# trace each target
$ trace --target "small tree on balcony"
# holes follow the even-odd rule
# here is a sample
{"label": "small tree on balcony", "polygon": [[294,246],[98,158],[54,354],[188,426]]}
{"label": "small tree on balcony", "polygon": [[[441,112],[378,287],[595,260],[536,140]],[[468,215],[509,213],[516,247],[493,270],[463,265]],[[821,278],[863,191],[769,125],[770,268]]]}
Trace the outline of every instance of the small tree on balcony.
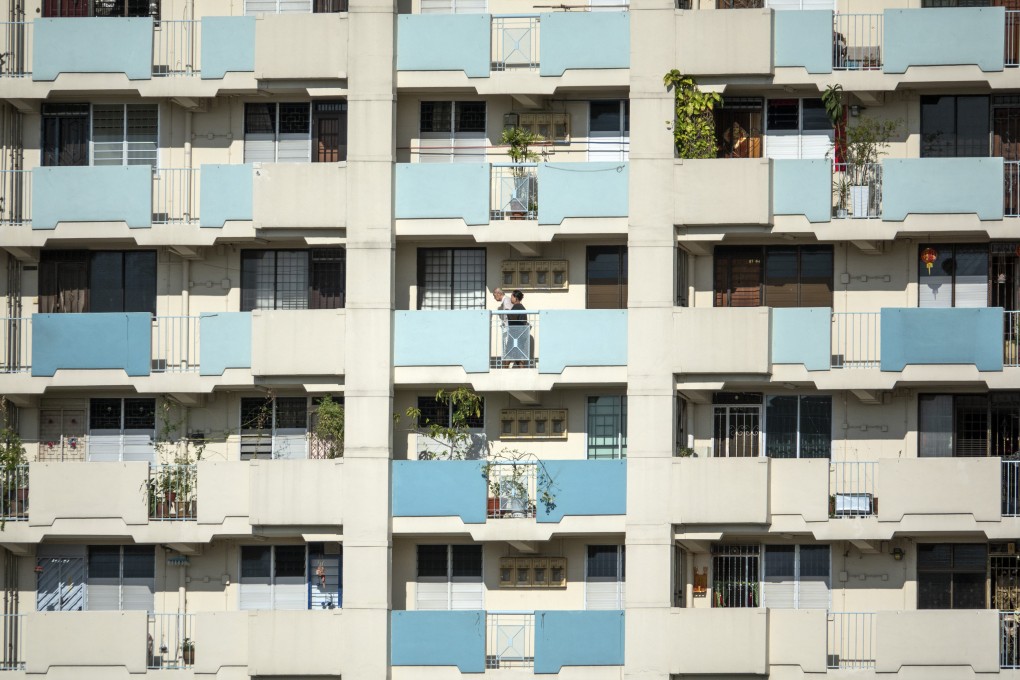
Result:
{"label": "small tree on balcony", "polygon": [[672,90],[674,95],[675,120],[673,122],[674,143],[678,156],[683,159],[697,159],[716,158],[718,153],[715,131],[714,107],[722,104],[723,100],[720,94],[713,92],[702,92],[692,77],[680,73],[676,68],[664,75],[664,84],[667,90]]}
{"label": "small tree on balcony", "polygon": [[[22,440],[17,431],[12,406],[4,397],[0,396],[0,472],[2,476],[0,482],[3,493],[2,498],[5,503],[24,503],[24,499],[20,498],[17,493],[27,489],[28,480],[26,475],[21,474],[22,468],[28,463]],[[10,509],[6,508],[0,515],[0,531],[5,527],[5,518],[11,513]]]}
{"label": "small tree on balcony", "polygon": [[326,394],[318,404],[316,412],[315,435],[326,449],[325,457],[331,459],[343,457],[344,448],[345,409],[343,404],[332,399],[330,394]]}

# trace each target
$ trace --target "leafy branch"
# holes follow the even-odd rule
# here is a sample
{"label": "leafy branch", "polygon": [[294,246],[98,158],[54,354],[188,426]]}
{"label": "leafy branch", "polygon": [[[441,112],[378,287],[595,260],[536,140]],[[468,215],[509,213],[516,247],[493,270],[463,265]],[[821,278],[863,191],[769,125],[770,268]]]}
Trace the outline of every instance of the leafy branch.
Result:
{"label": "leafy branch", "polygon": [[704,159],[717,157],[718,149],[715,132],[714,106],[724,103],[720,93],[701,91],[694,79],[681,73],[675,68],[664,75],[663,81],[666,89],[673,91],[675,116],[673,123],[674,144],[679,157],[683,159]]}

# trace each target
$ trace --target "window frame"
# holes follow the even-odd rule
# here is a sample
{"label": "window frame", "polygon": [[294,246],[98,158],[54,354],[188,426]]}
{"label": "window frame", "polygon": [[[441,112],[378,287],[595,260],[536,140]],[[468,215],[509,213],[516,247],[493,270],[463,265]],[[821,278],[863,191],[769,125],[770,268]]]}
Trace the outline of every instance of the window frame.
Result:
{"label": "window frame", "polygon": [[[91,545],[86,545],[85,556],[85,593],[82,611],[150,611],[150,608],[140,609],[133,608],[125,609],[124,594],[125,584],[125,578],[140,579],[150,579],[150,585],[152,596],[154,601],[156,586],[156,572],[155,545],[138,544],[122,545]],[[90,605],[90,590],[94,587],[92,583],[93,579],[111,579],[115,577],[103,576],[97,576],[93,575],[92,558],[94,549],[111,549],[118,548],[118,573],[117,577],[118,605],[117,609],[97,609]],[[152,577],[125,577],[125,548],[137,549],[142,548],[151,548],[152,568]],[[113,584],[102,584],[108,586]]]}
{"label": "window frame", "polygon": [[[623,609],[625,605],[626,559],[626,544],[586,544],[584,555],[584,610],[613,609]],[[591,584],[611,584],[609,589],[614,589],[615,605],[607,607],[595,607],[589,606],[597,601],[590,599]],[[612,568],[615,574],[591,574],[594,562],[592,558],[593,549],[600,550],[606,554],[615,551],[615,560]]]}
{"label": "window frame", "polygon": [[[484,162],[489,147],[488,128],[488,117],[490,112],[487,100],[419,99],[417,132],[418,146],[418,162]],[[424,125],[426,114],[426,107],[431,107],[430,120],[435,121],[435,108],[449,105],[449,129],[437,129],[434,122],[428,130]],[[476,124],[469,129],[460,129],[464,120],[471,120],[469,116],[478,116],[479,112],[464,114],[465,118],[461,118],[460,107],[476,109],[481,106],[482,130]],[[476,142],[471,144],[458,145],[458,141]],[[445,142],[444,146],[435,142]],[[443,110],[442,117],[447,114]]]}
{"label": "window frame", "polygon": [[[820,244],[790,246],[778,245],[752,246],[715,246],[713,253],[713,307],[724,307],[765,306],[772,308],[786,308],[833,307],[835,287],[835,250],[832,245]],[[770,284],[769,273],[770,257],[776,257],[780,251],[794,250],[796,259],[796,280],[795,305],[777,304],[769,300],[769,286],[776,287],[776,283]],[[828,288],[828,299],[819,301],[826,304],[816,304],[812,298],[810,305],[804,305],[805,285],[820,285],[821,279],[804,279],[804,253],[819,253],[827,256],[831,274],[825,282]],[[735,292],[734,279],[734,263],[741,264],[749,262],[748,274],[757,268],[757,305],[733,304]],[[743,286],[741,296],[751,295],[752,286]]]}
{"label": "window frame", "polygon": [[[919,158],[941,158],[990,157],[992,150],[993,123],[992,118],[992,98],[988,95],[967,95],[948,94],[944,95],[922,95],[919,104],[919,115],[920,145]],[[960,108],[961,100],[980,100],[984,100],[988,115],[986,122],[987,132],[986,147],[983,152],[977,152],[964,148],[961,154],[960,127]],[[934,139],[925,139],[939,133],[927,132],[925,127],[926,107],[935,105],[937,99],[952,98],[952,149],[942,149],[935,145]]]}
{"label": "window frame", "polygon": [[[446,605],[444,609],[430,608],[439,611],[454,611],[454,583],[477,583],[479,587],[479,595],[484,605],[485,589],[485,559],[484,550],[482,544],[466,543],[438,544],[419,543],[415,545],[415,603],[420,602],[419,593],[421,584],[446,584]],[[436,548],[441,547],[445,548],[446,575],[421,575],[421,548]],[[473,554],[468,562],[459,567],[455,565],[457,549],[464,552],[469,549],[473,552],[477,551],[477,575],[473,574],[456,573],[458,569],[464,570],[469,566],[474,571],[473,563],[476,558]],[[467,560],[466,556],[460,555],[462,559]]]}
{"label": "window frame", "polygon": [[[626,244],[600,244],[585,246],[585,309],[627,309],[629,301],[629,263],[628,248]],[[609,267],[604,265],[605,275],[597,278],[593,277],[593,265],[605,256],[615,257],[615,273],[609,273]],[[600,294],[594,301],[591,292],[597,287]],[[601,274],[600,267],[595,266],[595,273]],[[596,283],[596,281],[608,281],[608,283]],[[616,301],[607,299],[616,296]],[[601,300],[602,296],[606,296],[606,301]]]}
{"label": "window frame", "polygon": [[[244,249],[240,251],[241,291],[240,312],[281,310],[300,311],[319,309],[344,309],[346,304],[346,247],[332,248],[282,249]],[[302,272],[305,282],[304,307],[279,306],[286,288],[281,286],[280,253],[301,253],[305,255]],[[260,297],[259,277],[263,263],[266,254],[272,254],[272,307],[259,307]],[[338,262],[339,272],[338,282],[340,291],[332,296],[324,296],[319,288],[314,285],[319,277],[329,274],[330,265]],[[335,306],[321,304],[322,299],[333,302]],[[295,301],[298,296],[283,299],[287,303]]]}
{"label": "window frame", "polygon": [[[627,458],[627,396],[619,394],[586,395],[585,407],[586,459],[591,460],[618,460]],[[607,424],[617,431],[613,434],[601,436],[595,433],[596,426],[592,419],[596,418],[614,421]],[[612,411],[608,413],[592,413],[593,406],[598,409],[598,400],[607,400],[604,406]],[[613,442],[608,444],[600,444],[595,440],[609,440]],[[609,451],[609,456],[603,453]]]}
{"label": "window frame", "polygon": [[[238,586],[242,587],[245,578],[264,578],[262,577],[243,577],[245,548],[269,548],[270,556],[268,582],[270,608],[266,609],[258,607],[252,608],[244,608],[239,597],[238,604],[238,611],[306,611],[320,609],[343,609],[343,547],[342,542],[336,555],[325,553],[325,542],[314,541],[300,544],[242,545],[238,546]],[[304,551],[304,563],[302,571],[305,590],[305,607],[301,609],[289,607],[278,607],[276,594],[278,578],[295,578],[277,574],[277,548],[303,547]],[[313,563],[317,558],[327,572],[320,577],[329,580],[329,571],[325,564],[327,558],[335,559],[337,579],[335,594],[328,589],[324,588],[320,606],[315,608],[317,594],[313,591],[317,586],[314,579],[319,566]],[[322,548],[317,553],[313,548]],[[334,594],[337,599],[333,603]]]}
{"label": "window frame", "polygon": [[[824,548],[829,555],[826,561],[827,573],[824,579],[825,586],[828,594],[826,610],[831,609],[832,587],[832,552],[831,545],[825,544],[798,544],[793,545],[781,544],[764,544],[760,553],[761,575],[761,583],[760,606],[778,609],[809,609],[801,606],[801,594],[805,578],[818,578],[816,577],[804,577],[802,567],[802,548],[810,548],[815,549]],[[792,607],[777,606],[766,602],[769,580],[769,552],[792,547],[794,557],[793,572],[789,581],[772,581],[776,586],[787,582],[792,583],[793,593]],[[779,578],[788,575],[783,573]]]}
{"label": "window frame", "polygon": [[[264,102],[256,101],[244,102],[242,128],[245,162],[296,163],[325,163],[346,162],[349,119],[348,99],[325,99],[304,102],[300,101],[284,101]],[[341,158],[337,161],[320,161],[316,146],[317,138],[316,121],[321,117],[335,117],[341,118],[340,143],[337,152]],[[280,139],[282,135],[307,135],[307,157],[300,160],[280,159],[280,141],[297,141]],[[283,120],[282,107],[307,106],[307,132],[282,132]],[[273,132],[250,132],[249,127],[249,112],[255,107],[267,107],[272,121]],[[272,141],[273,149],[273,160],[267,160],[260,157],[256,158],[255,149],[248,149],[249,142],[264,142]],[[317,106],[326,104],[342,106],[342,111],[332,111],[320,112]],[[257,139],[249,139],[249,135],[272,135],[272,140]],[[343,2],[346,0],[326,0]]]}
{"label": "window frame", "polygon": [[[289,395],[283,394],[269,398],[262,396],[240,396],[238,403],[238,433],[240,441],[240,460],[257,459],[265,455],[270,459],[292,459],[292,456],[278,456],[277,441],[279,436],[303,436],[305,440],[304,456],[297,459],[307,459],[309,452],[309,435],[312,431],[312,421],[315,408],[314,400],[318,398],[308,395]],[[293,401],[304,400],[305,408],[305,424],[303,428],[281,427],[279,423],[279,400]],[[245,421],[245,403],[260,400],[263,404],[270,403],[269,413],[269,428],[247,427],[252,421]],[[304,429],[303,433],[285,431]],[[251,438],[255,438],[254,444],[251,443]]]}
{"label": "window frame", "polygon": [[[416,288],[417,310],[487,309],[487,290],[486,284],[488,261],[487,247],[458,248],[454,247],[418,247],[416,253]],[[437,266],[436,262],[430,263],[429,256],[444,252],[449,254],[448,269],[445,286],[436,285],[433,289],[428,284],[430,268]],[[457,253],[471,254],[475,256],[481,252],[481,262],[469,262],[461,269],[457,270]],[[438,278],[443,272],[433,273],[433,278]],[[458,299],[458,291],[468,291],[459,293],[464,296],[462,300]],[[472,285],[469,287],[463,283],[464,278]],[[442,298],[446,298],[445,302],[439,304]],[[473,282],[469,277],[478,277]]]}
{"label": "window frame", "polygon": [[[916,573],[917,597],[917,609],[940,609],[944,610],[967,609],[971,610],[988,608],[989,598],[988,586],[989,582],[989,545],[981,543],[917,543],[918,555]],[[981,590],[982,602],[979,606],[970,607],[956,606],[957,591],[957,584],[955,576],[968,574],[972,576],[980,574],[982,578]],[[931,606],[934,602],[922,600],[925,595],[925,577],[931,577],[935,575],[949,575],[949,591],[945,596],[948,600],[949,607],[941,607]],[[963,546],[980,546],[984,548],[984,562],[980,570],[973,567],[957,566],[956,549]],[[951,565],[947,567],[935,567],[922,565],[922,551],[932,546],[949,546]]]}
{"label": "window frame", "polygon": [[[832,426],[833,420],[832,399],[831,395],[811,393],[807,394],[784,395],[780,394],[763,394],[762,417],[764,425],[762,435],[762,457],[786,459],[820,459],[831,460],[832,454]],[[770,436],[775,436],[770,418],[770,401],[791,398],[796,399],[795,426],[793,433],[794,439],[793,456],[775,455],[769,452]],[[804,400],[828,400],[827,412],[829,424],[826,442],[828,451],[824,455],[804,455]]]}

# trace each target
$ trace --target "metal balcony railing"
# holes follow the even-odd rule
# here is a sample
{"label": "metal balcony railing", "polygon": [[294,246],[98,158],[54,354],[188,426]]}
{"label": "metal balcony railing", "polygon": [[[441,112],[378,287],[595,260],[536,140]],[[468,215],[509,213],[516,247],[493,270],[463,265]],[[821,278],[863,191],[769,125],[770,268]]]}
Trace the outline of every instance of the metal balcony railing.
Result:
{"label": "metal balcony railing", "polygon": [[194,627],[194,615],[179,613],[149,613],[147,628],[147,669],[186,669],[194,666],[195,650],[193,633]]}
{"label": "metal balcony railing", "polygon": [[1005,52],[1004,65],[1008,67],[1016,66],[1020,66],[1020,10],[1006,10],[1005,25]]}
{"label": "metal balcony railing", "polygon": [[87,436],[61,436],[55,439],[39,441],[36,458],[37,462],[82,462],[86,460],[87,442]]}
{"label": "metal balcony railing", "polygon": [[882,167],[880,163],[857,164],[835,163],[833,169],[833,178],[835,211],[835,217],[840,218],[865,219],[880,219],[882,200]]}
{"label": "metal balcony railing", "polygon": [[200,20],[161,20],[155,23],[153,33],[153,77],[184,76],[199,76],[198,58],[200,51]]}
{"label": "metal balcony railing", "polygon": [[192,464],[167,464],[165,465],[150,465],[148,483],[149,519],[161,521],[192,520],[197,519],[197,466]]}
{"label": "metal balcony railing", "polygon": [[487,517],[491,519],[512,518],[532,518],[536,516],[537,496],[537,465],[532,463],[499,462],[501,463],[490,463],[488,469],[488,498]]}
{"label": "metal balcony railing", "polygon": [[3,638],[2,657],[0,657],[0,671],[12,671],[25,670],[24,643],[23,635],[25,614],[6,613],[2,615],[3,627]]}
{"label": "metal balcony railing", "polygon": [[880,356],[880,312],[840,312],[832,314],[832,368],[878,368]]}
{"label": "metal balcony railing", "polygon": [[877,462],[851,462],[830,462],[829,516],[833,518],[847,518],[872,516],[877,514],[878,504],[876,479],[878,467]]}
{"label": "metal balcony railing", "polygon": [[534,664],[534,648],[535,616],[533,612],[497,611],[486,612],[486,669],[513,669],[532,668]]}
{"label": "metal balcony railing", "polygon": [[0,226],[22,226],[31,224],[31,201],[32,173],[28,170],[5,169],[0,171]]}
{"label": "metal balcony railing", "polygon": [[522,14],[492,15],[492,71],[525,70],[537,70],[539,66],[539,29],[540,19],[538,15]]}
{"label": "metal balcony railing", "polygon": [[153,173],[153,211],[152,224],[189,224],[198,222],[199,170],[195,168],[156,168]]}
{"label": "metal balcony railing", "polygon": [[497,163],[492,165],[491,180],[490,220],[537,220],[538,200],[537,164],[531,163],[511,164]]}
{"label": "metal balcony railing", "polygon": [[32,21],[15,21],[13,22],[0,22],[0,77],[29,77],[32,73]]}
{"label": "metal balcony railing", "polygon": [[0,508],[4,521],[27,521],[29,509],[29,465],[20,465],[10,470],[0,470]]}
{"label": "metal balcony railing", "polygon": [[200,326],[200,316],[162,316],[154,318],[152,333],[152,371],[166,373],[195,372],[199,371]]}
{"label": "metal balcony railing", "polygon": [[1020,161],[1014,160],[1004,160],[1004,176],[1003,187],[1004,201],[1003,208],[1005,217],[1020,217]]}
{"label": "metal balcony railing", "polygon": [[1015,367],[1020,366],[1020,312],[1014,311],[1004,311],[1004,366],[1009,367]]}
{"label": "metal balcony railing", "polygon": [[491,339],[490,368],[498,369],[509,368],[538,368],[539,332],[539,317],[537,312],[492,311],[491,316]]}
{"label": "metal balcony railing", "polygon": [[833,18],[833,70],[880,70],[882,66],[883,32],[883,14],[836,14]]}
{"label": "metal balcony railing", "polygon": [[1002,500],[1001,515],[1005,517],[1020,517],[1020,457],[1001,461],[1001,476]]}
{"label": "metal balcony railing", "polygon": [[31,317],[0,317],[0,373],[17,373],[29,371],[31,366]]}
{"label": "metal balcony railing", "polygon": [[827,616],[827,667],[831,669],[867,669],[875,667],[876,628],[875,627],[875,612],[829,612]]}

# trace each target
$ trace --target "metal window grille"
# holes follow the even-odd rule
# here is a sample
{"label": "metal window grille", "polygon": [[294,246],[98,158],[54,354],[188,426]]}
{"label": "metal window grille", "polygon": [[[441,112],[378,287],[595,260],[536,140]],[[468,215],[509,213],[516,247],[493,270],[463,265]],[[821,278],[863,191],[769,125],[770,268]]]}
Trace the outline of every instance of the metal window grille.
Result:
{"label": "metal window grille", "polygon": [[589,459],[612,458],[625,458],[627,447],[627,425],[626,396],[600,396],[588,397],[587,428],[587,454]]}
{"label": "metal window grille", "polygon": [[718,406],[714,406],[714,456],[719,457],[756,457],[760,455],[760,435],[761,405],[739,406]]}
{"label": "metal window grille", "polygon": [[736,608],[760,606],[760,551],[758,545],[728,545],[714,544],[712,548],[712,579],[713,607],[723,607]]}
{"label": "metal window grille", "polygon": [[486,301],[485,296],[485,276],[486,254],[484,249],[464,249],[428,248],[419,250],[419,309],[484,309]]}

